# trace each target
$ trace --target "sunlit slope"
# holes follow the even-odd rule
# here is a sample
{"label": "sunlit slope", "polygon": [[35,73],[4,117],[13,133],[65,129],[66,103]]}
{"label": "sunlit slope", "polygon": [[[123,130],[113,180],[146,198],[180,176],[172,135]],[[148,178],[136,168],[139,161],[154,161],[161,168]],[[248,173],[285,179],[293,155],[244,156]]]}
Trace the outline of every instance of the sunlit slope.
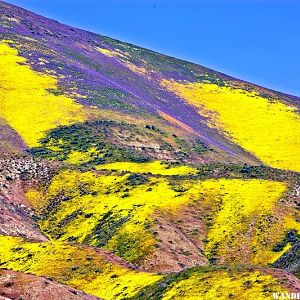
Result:
{"label": "sunlit slope", "polygon": [[168,275],[164,278],[153,285],[144,289],[131,299],[140,300],[152,299],[175,300],[186,299],[190,300],[206,299],[204,300],[220,299],[224,300],[231,299],[237,300],[248,299],[269,300],[274,299],[273,293],[297,292],[299,289],[296,278],[283,271],[269,269],[264,269],[252,267],[243,267],[237,266],[234,268],[197,268],[185,271],[179,274]]}
{"label": "sunlit slope", "polygon": [[87,248],[56,242],[34,243],[27,242],[19,238],[0,236],[1,251],[0,252],[0,262],[2,268],[8,268],[17,271],[22,271],[36,275],[51,277],[60,282],[81,290],[104,299],[122,299],[133,296],[141,289],[146,286],[152,284],[161,278],[161,276],[152,274],[135,271],[121,264],[118,259],[113,260],[113,255],[106,258],[104,253],[100,253],[92,248]]}
{"label": "sunlit slope", "polygon": [[62,95],[55,95],[49,91],[55,91],[57,82],[55,78],[49,75],[38,73],[30,69],[23,57],[18,56],[18,51],[2,41],[0,44],[0,96],[1,100],[0,109],[0,116],[6,120],[9,125],[19,133],[28,146],[36,146],[39,139],[43,137],[45,131],[63,125],[80,122],[85,119],[84,113],[81,105],[76,104],[72,99]]}
{"label": "sunlit slope", "polygon": [[[229,299],[262,299],[260,300],[271,298],[269,292],[264,291],[267,285],[272,291],[282,290],[279,280],[269,275],[264,275],[257,271],[247,272],[236,275],[225,271],[220,271],[218,272],[213,272],[200,276],[197,273],[191,276],[187,279],[179,282],[166,292],[162,299],[166,300],[195,299]],[[257,282],[256,287],[247,289],[245,286],[245,282],[251,286]]]}
{"label": "sunlit slope", "polygon": [[[257,180],[256,179],[250,180],[220,179],[222,180],[207,180],[202,182],[198,185],[193,185],[189,192],[199,196],[198,204],[204,208],[204,212],[206,216],[204,220],[208,229],[206,239],[205,252],[211,263],[248,263],[262,265],[272,262],[282,254],[286,249],[285,247],[274,252],[274,246],[281,242],[288,231],[293,230],[299,233],[300,225],[295,221],[298,215],[296,209],[290,209],[281,205],[279,201],[287,187],[284,183],[271,181]],[[193,208],[196,208],[195,201]],[[285,246],[289,246],[288,242]]]}
{"label": "sunlit slope", "polygon": [[[295,204],[289,204],[279,200],[284,197],[288,187],[286,183],[267,180],[251,179],[213,179],[201,180],[190,177],[179,179],[162,176],[143,175],[135,173],[122,175],[118,173],[104,174],[66,170],[55,176],[46,192],[33,189],[28,190],[27,198],[43,217],[40,223],[41,229],[52,238],[57,240],[82,243],[110,250],[130,262],[155,270],[158,263],[154,256],[168,255],[168,246],[174,248],[172,256],[183,257],[186,264],[190,266],[209,263],[199,253],[200,248],[212,264],[239,263],[265,265],[274,261],[292,245],[287,236],[298,237],[300,226],[298,222],[299,212]],[[178,268],[161,264],[161,269]],[[141,174],[145,170],[142,163]],[[176,243],[182,245],[176,249]]]}
{"label": "sunlit slope", "polygon": [[207,116],[210,126],[215,126],[235,142],[254,154],[266,164],[272,167],[296,171],[300,171],[300,157],[299,153],[300,145],[300,118],[296,111],[295,107],[286,105],[277,99],[265,98],[254,92],[250,92],[240,89],[235,89],[225,85],[221,86],[216,84],[179,82],[163,80],[162,85],[175,93],[190,103],[199,108],[199,114]]}
{"label": "sunlit slope", "polygon": [[[174,209],[179,205],[184,204],[188,199],[170,187],[168,181],[163,178],[149,178],[136,174],[119,176],[115,175],[98,175],[91,172],[82,173],[75,171],[65,171],[55,177],[50,185],[44,201],[46,202],[44,207],[46,218],[40,222],[41,228],[53,238],[65,241],[74,241],[88,244],[112,250],[118,255],[130,262],[142,263],[149,254],[154,251],[157,242],[153,233],[150,229],[153,224],[152,214],[158,209]],[[29,191],[28,197],[34,200],[36,196],[31,197],[33,191]]]}
{"label": "sunlit slope", "polygon": [[92,248],[73,246],[64,243],[56,242],[35,243],[27,242],[19,238],[0,236],[1,247],[0,262],[2,267],[41,276],[50,277],[57,281],[104,299],[212,299],[216,297],[223,299],[245,299],[249,297],[257,299],[271,299],[273,292],[295,291],[299,289],[295,278],[281,271],[258,269],[254,267],[218,268],[197,268],[178,273],[162,276],[130,269],[119,260],[110,255],[97,251]]}

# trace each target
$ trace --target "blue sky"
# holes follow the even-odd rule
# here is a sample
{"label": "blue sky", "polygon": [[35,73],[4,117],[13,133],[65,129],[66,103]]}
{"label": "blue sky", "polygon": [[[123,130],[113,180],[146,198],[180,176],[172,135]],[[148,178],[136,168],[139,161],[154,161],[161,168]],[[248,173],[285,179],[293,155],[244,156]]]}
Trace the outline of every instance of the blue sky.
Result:
{"label": "blue sky", "polygon": [[300,96],[300,1],[296,0],[170,0],[51,0],[44,1],[37,0],[9,0],[7,1],[64,23],[92,31],[164,53],[209,67],[227,74],[277,90]]}

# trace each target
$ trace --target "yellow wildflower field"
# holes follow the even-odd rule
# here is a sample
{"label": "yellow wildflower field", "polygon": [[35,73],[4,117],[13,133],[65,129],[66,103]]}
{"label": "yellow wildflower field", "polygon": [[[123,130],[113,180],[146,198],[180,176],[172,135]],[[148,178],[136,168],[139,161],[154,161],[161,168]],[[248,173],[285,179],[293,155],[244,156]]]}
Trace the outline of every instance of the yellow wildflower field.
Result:
{"label": "yellow wildflower field", "polygon": [[209,118],[208,124],[218,128],[226,135],[245,149],[252,153],[263,162],[271,167],[296,171],[300,171],[300,157],[299,153],[300,145],[300,117],[296,112],[296,108],[285,104],[276,99],[266,99],[253,92],[249,92],[239,89],[234,89],[228,86],[218,86],[217,84],[201,83],[188,83],[163,80],[161,84],[181,97],[190,103],[198,107],[200,114]]}
{"label": "yellow wildflower field", "polygon": [[26,59],[18,55],[18,51],[14,48],[10,47],[7,43],[0,42],[0,96],[1,100],[0,109],[0,117],[4,118],[9,125],[21,136],[28,146],[33,147],[38,145],[38,141],[43,137],[45,132],[60,125],[66,125],[84,121],[85,117],[83,107],[75,103],[73,99],[67,97],[62,95],[53,95],[49,90],[57,89],[57,82],[55,78],[49,75],[39,73],[32,70],[26,63]]}

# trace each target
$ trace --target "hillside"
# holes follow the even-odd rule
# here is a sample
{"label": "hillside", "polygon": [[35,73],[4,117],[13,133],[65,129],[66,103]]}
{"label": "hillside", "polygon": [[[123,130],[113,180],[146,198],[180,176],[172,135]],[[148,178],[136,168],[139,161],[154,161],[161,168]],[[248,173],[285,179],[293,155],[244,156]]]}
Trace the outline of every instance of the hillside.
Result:
{"label": "hillside", "polygon": [[200,66],[106,37],[61,24],[4,2],[0,1],[0,240],[0,295],[9,299],[45,299],[49,294],[54,299],[216,299],[273,299],[272,293],[300,292],[299,269],[300,218],[299,214],[300,200],[300,98],[267,89]]}

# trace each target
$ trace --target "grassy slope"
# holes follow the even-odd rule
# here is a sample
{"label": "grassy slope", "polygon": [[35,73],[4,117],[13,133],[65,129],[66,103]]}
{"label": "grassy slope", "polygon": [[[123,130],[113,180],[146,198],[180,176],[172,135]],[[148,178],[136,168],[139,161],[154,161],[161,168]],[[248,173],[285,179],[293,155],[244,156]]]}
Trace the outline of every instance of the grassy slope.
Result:
{"label": "grassy slope", "polygon": [[[162,260],[168,251],[168,247],[174,247],[173,254],[180,262],[180,257],[184,257],[188,266],[203,264],[203,256],[196,256],[200,249],[212,263],[241,263],[263,265],[274,262],[291,245],[287,242],[282,248],[278,246],[289,232],[298,232],[300,228],[296,220],[299,214],[296,206],[289,202],[279,201],[287,192],[288,184],[284,182],[256,179],[210,179],[204,180],[194,179],[192,175],[183,176],[179,179],[162,175],[145,175],[134,173],[123,175],[119,173],[102,174],[66,170],[55,176],[45,192],[31,189],[27,193],[28,199],[41,215],[40,227],[51,238],[63,241],[83,243],[111,250],[128,261],[152,270],[157,268],[154,256],[158,252]],[[168,224],[169,228],[168,246],[163,242],[167,234],[164,227]],[[175,174],[177,169],[181,175],[183,166],[167,169]],[[195,213],[194,218],[185,218],[186,214]],[[170,270],[168,266],[159,270]],[[179,265],[174,265],[173,270],[177,269]],[[193,226],[187,228],[193,220]],[[181,247],[175,247],[179,242]],[[158,225],[158,218],[162,224]]]}
{"label": "grassy slope", "polygon": [[106,299],[200,299],[212,299],[216,296],[227,300],[229,296],[233,299],[244,299],[250,296],[259,299],[272,299],[272,292],[299,291],[299,284],[294,277],[282,271],[252,267],[237,267],[195,268],[179,273],[162,276],[138,271],[131,269],[119,260],[94,249],[54,242],[50,243],[34,243],[25,241],[21,239],[1,236],[0,240],[3,245],[1,253],[1,265],[6,268],[11,268],[18,271],[23,271],[40,276],[46,276],[73,287]]}

